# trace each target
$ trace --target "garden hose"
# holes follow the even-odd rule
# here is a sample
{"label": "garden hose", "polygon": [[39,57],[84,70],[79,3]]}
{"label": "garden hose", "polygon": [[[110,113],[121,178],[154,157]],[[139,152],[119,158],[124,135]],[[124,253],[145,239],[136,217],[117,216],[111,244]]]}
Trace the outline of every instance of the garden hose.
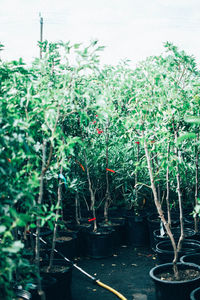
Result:
{"label": "garden hose", "polygon": [[[128,299],[123,296],[123,295],[111,287],[103,283],[99,280],[92,276],[88,273],[78,266],[73,262],[71,261],[61,253],[56,250],[58,249],[54,249],[54,251],[58,254],[72,266],[78,270],[92,280],[93,282],[94,283],[106,289],[116,295],[119,299],[126,300]],[[43,243],[47,245],[47,243],[44,239],[40,237],[40,239]],[[36,234],[33,235],[36,236]]]}
{"label": "garden hose", "polygon": [[100,286],[106,289],[115,294],[118,298],[123,300],[127,300],[127,298],[126,298],[120,293],[111,287],[103,283],[99,280],[96,280],[96,283]]}

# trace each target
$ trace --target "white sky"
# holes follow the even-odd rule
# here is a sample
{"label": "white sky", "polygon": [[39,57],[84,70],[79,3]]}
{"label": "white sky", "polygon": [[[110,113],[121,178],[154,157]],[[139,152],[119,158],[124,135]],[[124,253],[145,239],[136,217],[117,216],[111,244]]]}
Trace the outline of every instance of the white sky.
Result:
{"label": "white sky", "polygon": [[130,59],[133,64],[151,55],[157,55],[164,51],[163,46],[164,42],[169,41],[178,46],[189,54],[194,54],[199,64],[200,58],[200,0],[0,0],[0,42],[5,45],[5,50],[1,52],[1,57],[6,60],[17,59],[21,57],[27,62],[32,61],[34,57],[39,56],[39,50],[37,44],[40,34],[39,11],[42,15],[44,20],[44,38],[52,42],[61,40],[65,41],[89,43],[91,39],[97,38],[100,44],[107,47],[101,55],[102,64],[116,64],[122,59]]}

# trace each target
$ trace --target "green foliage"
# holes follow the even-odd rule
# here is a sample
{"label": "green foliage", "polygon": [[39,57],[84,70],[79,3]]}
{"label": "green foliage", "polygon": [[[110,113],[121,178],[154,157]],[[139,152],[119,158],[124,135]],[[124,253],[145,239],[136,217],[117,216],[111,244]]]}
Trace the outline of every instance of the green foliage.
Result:
{"label": "green foliage", "polygon": [[[106,183],[106,152],[108,147],[108,168],[115,171],[108,174],[112,202],[112,206],[123,205],[132,206],[137,210],[142,209],[151,198],[150,182],[144,150],[144,142],[146,142],[150,153],[154,179],[161,201],[166,196],[166,172],[169,168],[171,206],[176,205],[177,201],[176,167],[179,167],[181,178],[181,189],[185,194],[185,205],[194,201],[195,171],[195,159],[199,149],[199,110],[200,74],[194,58],[170,43],[165,44],[166,51],[163,55],[149,57],[132,70],[127,61],[121,62],[116,66],[100,66],[100,53],[104,48],[95,40],[85,47],[81,44],[71,44],[67,42],[50,43],[46,41],[38,44],[42,50],[42,59],[35,59],[30,67],[26,66],[23,61],[0,62],[0,200],[0,234],[1,238],[0,249],[1,260],[0,267],[0,299],[11,299],[13,283],[17,273],[23,283],[29,278],[28,263],[21,258],[25,240],[17,233],[26,231],[26,229],[35,230],[38,218],[41,226],[49,226],[52,230],[56,220],[58,180],[61,165],[66,182],[62,189],[63,197],[60,209],[75,205],[75,195],[79,195],[81,207],[90,202],[85,160],[85,153],[96,198],[95,208],[99,209],[105,200]],[[38,205],[43,157],[43,147],[45,141],[46,147],[46,163],[47,170],[44,174],[43,201]],[[174,131],[178,131],[178,140],[175,140]],[[177,147],[179,156],[174,152]],[[168,144],[171,149],[168,156]]]}

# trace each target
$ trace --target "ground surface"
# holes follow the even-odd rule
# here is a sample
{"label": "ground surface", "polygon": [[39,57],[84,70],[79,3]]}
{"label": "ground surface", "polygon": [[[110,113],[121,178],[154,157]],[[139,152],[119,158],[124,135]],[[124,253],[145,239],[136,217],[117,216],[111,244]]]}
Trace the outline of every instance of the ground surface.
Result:
{"label": "ground surface", "polygon": [[[155,300],[155,292],[153,283],[149,276],[149,272],[152,267],[156,265],[156,259],[153,253],[149,249],[143,248],[135,248],[132,246],[121,246],[112,257],[103,259],[81,258],[75,261],[77,265],[84,269],[84,270],[104,283],[119,291],[128,300]],[[112,293],[105,289],[92,283],[92,281],[73,268],[72,285],[72,300],[114,300],[119,298]]]}

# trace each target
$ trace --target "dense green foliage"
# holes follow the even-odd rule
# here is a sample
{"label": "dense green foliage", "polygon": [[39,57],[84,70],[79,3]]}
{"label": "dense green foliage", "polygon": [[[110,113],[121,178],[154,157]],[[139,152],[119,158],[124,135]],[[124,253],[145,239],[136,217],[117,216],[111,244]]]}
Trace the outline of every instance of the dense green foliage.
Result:
{"label": "dense green foliage", "polygon": [[[193,58],[169,43],[165,44],[166,52],[162,55],[148,58],[132,70],[127,63],[123,62],[116,66],[108,66],[100,67],[99,52],[104,49],[95,41],[85,48],[78,44],[62,43],[49,43],[45,41],[41,45],[44,58],[35,60],[29,68],[22,60],[7,62],[0,61],[0,194],[1,201],[0,210],[0,241],[0,299],[10,299],[14,280],[24,284],[29,279],[28,262],[22,258],[24,245],[22,237],[19,233],[35,227],[39,217],[41,227],[47,224],[52,228],[55,218],[57,199],[58,176],[62,166],[62,173],[67,182],[63,187],[62,211],[66,212],[69,207],[74,208],[76,195],[82,208],[91,207],[91,201],[87,174],[90,175],[92,189],[95,196],[94,208],[99,209],[104,203],[108,184],[105,178],[109,178],[110,206],[119,206],[134,207],[136,213],[145,205],[151,205],[151,190],[143,144],[147,143],[154,172],[154,177],[160,200],[165,207],[166,187],[166,173],[169,169],[170,193],[170,206],[177,206],[177,198],[176,165],[179,169],[184,206],[193,206],[198,193],[195,188],[197,164],[199,151],[199,137],[200,73]],[[45,164],[42,204],[38,202],[41,185],[42,164]]]}

